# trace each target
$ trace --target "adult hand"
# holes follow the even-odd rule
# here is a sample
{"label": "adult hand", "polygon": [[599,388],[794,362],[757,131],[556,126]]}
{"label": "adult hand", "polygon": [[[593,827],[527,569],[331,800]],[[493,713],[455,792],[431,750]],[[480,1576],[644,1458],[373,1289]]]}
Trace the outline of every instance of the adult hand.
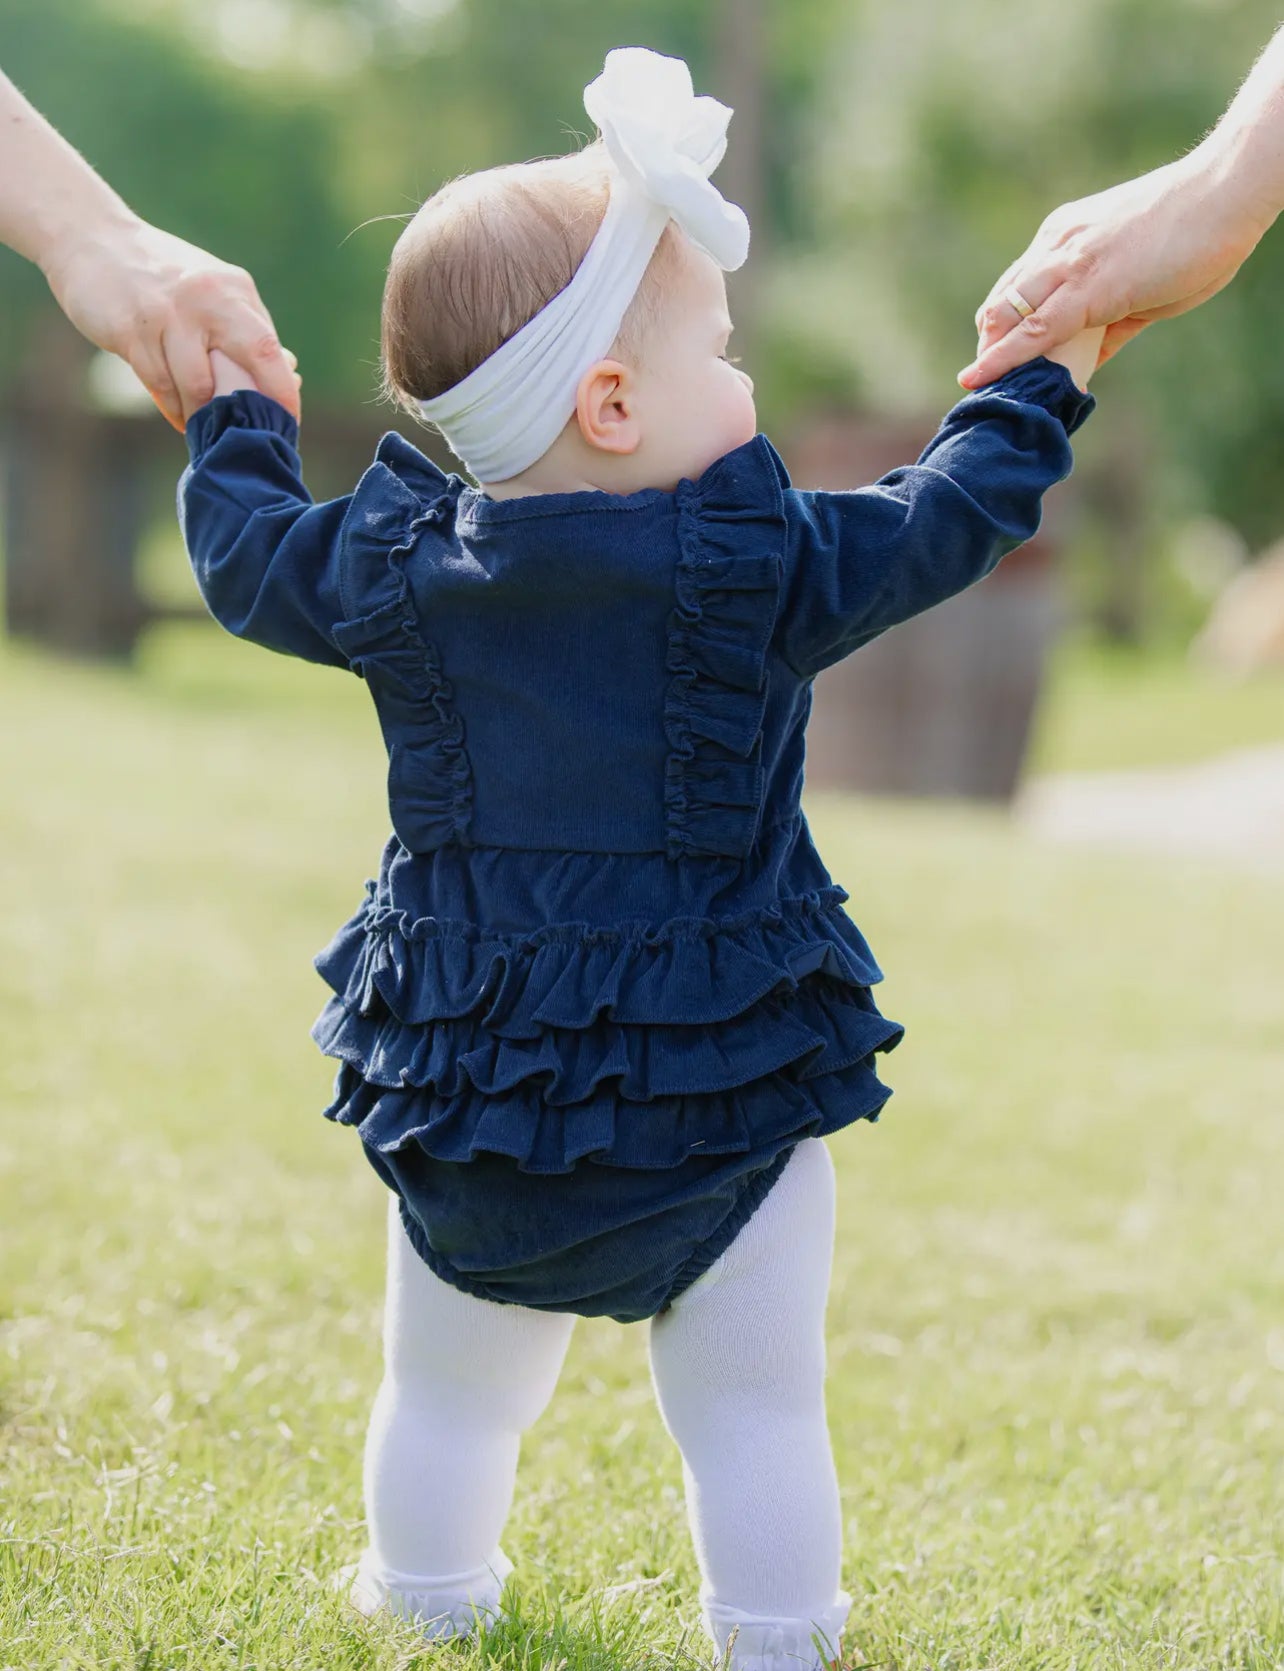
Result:
{"label": "adult hand", "polygon": [[299,416],[298,380],[248,273],[131,215],[70,244],[65,257],[48,259],[43,267],[54,295],[74,325],[93,342],[127,360],[172,425],[182,431],[187,418],[215,393],[210,350],[220,349],[247,372],[257,388]]}
{"label": "adult hand", "polygon": [[[958,377],[965,388],[981,388],[1016,366],[1063,343],[1085,328],[1106,327],[1098,364],[1106,362],[1151,322],[1178,315],[1204,302],[1230,282],[1271,221],[1231,189],[1215,159],[1198,151],[1151,173],[1059,208],[1046,220],[1029,248],[998,280],[976,317],[979,340],[977,358]],[[1013,289],[1034,311],[1024,319],[1008,297]]]}

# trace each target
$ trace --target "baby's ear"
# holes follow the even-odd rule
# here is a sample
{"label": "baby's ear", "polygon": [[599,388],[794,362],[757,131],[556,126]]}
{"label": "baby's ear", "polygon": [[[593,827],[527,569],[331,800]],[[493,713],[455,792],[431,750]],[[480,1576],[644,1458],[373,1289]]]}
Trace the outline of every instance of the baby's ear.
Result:
{"label": "baby's ear", "polygon": [[607,359],[597,362],[584,373],[577,388],[576,417],[582,438],[590,447],[614,454],[633,454],[642,440],[636,409],[634,376],[630,369],[620,361]]}

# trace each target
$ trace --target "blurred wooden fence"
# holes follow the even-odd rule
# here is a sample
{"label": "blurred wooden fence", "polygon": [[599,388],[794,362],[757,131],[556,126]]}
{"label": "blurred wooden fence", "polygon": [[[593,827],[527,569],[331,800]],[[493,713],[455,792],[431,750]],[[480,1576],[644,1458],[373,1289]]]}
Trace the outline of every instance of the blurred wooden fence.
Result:
{"label": "blurred wooden fence", "polygon": [[[884,636],[817,680],[808,752],[808,785],[914,795],[956,795],[1006,800],[1019,782],[1051,643],[1060,620],[1055,557],[1064,536],[1067,500],[1065,488],[1051,494],[1043,532],[981,585]],[[150,603],[139,586],[139,546],[185,463],[183,443],[155,412],[131,416],[96,408],[86,395],[88,349],[58,316],[3,410],[7,621],[11,632],[65,652],[128,660],[148,622],[176,612]],[[787,450],[797,486],[841,488],[857,486],[915,458],[935,427],[833,415],[800,429]],[[309,483],[318,497],[351,490],[388,423],[389,411],[373,402],[366,410],[306,414],[306,455]],[[195,598],[177,613],[204,614]]]}
{"label": "blurred wooden fence", "polygon": [[[956,796],[1006,801],[1019,784],[1050,650],[1062,615],[1057,586],[1057,553],[1064,537],[1068,483],[1048,496],[1042,531],[978,585],[887,633],[816,679],[807,751],[807,786],[913,796]],[[796,487],[838,489],[867,483],[917,458],[936,428],[933,420],[897,424],[838,414],[812,422],[797,433],[787,455]]]}
{"label": "blurred wooden fence", "polygon": [[[4,545],[6,563],[5,618],[10,633],[64,652],[92,657],[129,659],[147,623],[176,615],[204,615],[197,599],[182,607],[156,605],[144,595],[139,578],[139,549],[161,506],[172,499],[186,456],[185,444],[152,407],[131,411],[105,409],[92,397],[89,373],[92,351],[58,314],[47,318],[25,368],[0,408],[0,451],[3,455]],[[307,480],[318,498],[349,490],[370,461],[378,438],[388,426],[389,410],[373,401],[366,410],[307,411]]]}

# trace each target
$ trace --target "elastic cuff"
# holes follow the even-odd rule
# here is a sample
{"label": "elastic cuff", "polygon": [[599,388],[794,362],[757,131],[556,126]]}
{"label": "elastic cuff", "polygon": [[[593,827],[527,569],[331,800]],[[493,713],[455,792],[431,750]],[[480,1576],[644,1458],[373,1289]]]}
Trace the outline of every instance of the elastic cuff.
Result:
{"label": "elastic cuff", "polygon": [[851,1608],[851,1597],[841,1590],[833,1603],[807,1619],[755,1615],[708,1599],[704,1605],[704,1622],[719,1655],[724,1655],[733,1632],[736,1636],[731,1648],[730,1671],[829,1671],[841,1664],[841,1633]]}
{"label": "elastic cuff", "polygon": [[282,437],[292,446],[297,445],[298,425],[294,417],[280,404],[256,390],[239,390],[233,393],[216,397],[196,411],[187,422],[185,433],[193,464],[230,428],[265,430]]}
{"label": "elastic cuff", "polygon": [[998,393],[1025,403],[1040,405],[1063,423],[1067,436],[1073,435],[1096,407],[1095,397],[1078,387],[1067,368],[1040,356],[1008,372],[993,384],[974,392],[977,397]]}
{"label": "elastic cuff", "polygon": [[753,1176],[727,1216],[703,1243],[698,1246],[680,1268],[657,1312],[665,1311],[698,1280],[706,1274],[733,1242],[765,1199],[784,1169],[797,1144],[791,1141],[775,1158]]}
{"label": "elastic cuff", "polygon": [[348,1597],[367,1618],[384,1608],[396,1616],[417,1624],[427,1640],[471,1635],[481,1620],[494,1619],[505,1582],[514,1566],[499,1547],[487,1562],[474,1570],[432,1578],[406,1574],[381,1567],[370,1550],[364,1552],[356,1568]]}

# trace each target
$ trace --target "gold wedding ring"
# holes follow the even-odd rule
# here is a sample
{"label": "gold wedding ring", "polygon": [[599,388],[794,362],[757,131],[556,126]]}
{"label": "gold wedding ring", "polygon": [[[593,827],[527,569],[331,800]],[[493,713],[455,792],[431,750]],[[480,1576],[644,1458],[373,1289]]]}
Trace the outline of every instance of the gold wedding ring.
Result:
{"label": "gold wedding ring", "polygon": [[1021,319],[1025,319],[1036,311],[1017,288],[1010,286],[1004,291],[1004,299],[1016,312]]}

